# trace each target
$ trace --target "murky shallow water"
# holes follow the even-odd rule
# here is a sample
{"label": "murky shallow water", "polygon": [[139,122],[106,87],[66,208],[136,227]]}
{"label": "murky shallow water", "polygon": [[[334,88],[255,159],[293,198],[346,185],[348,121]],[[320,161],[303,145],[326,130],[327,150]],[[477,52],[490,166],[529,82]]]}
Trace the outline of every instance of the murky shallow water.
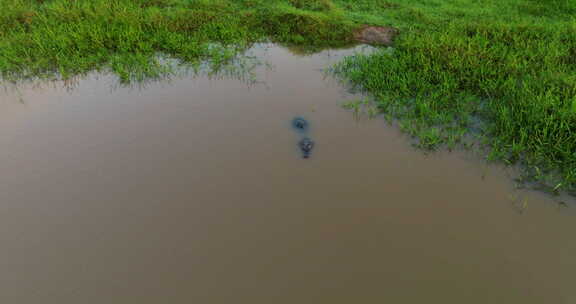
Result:
{"label": "murky shallow water", "polygon": [[[335,81],[323,79],[322,69],[348,51],[327,52],[309,57],[296,57],[284,49],[272,47],[265,54],[273,69],[261,69],[260,79],[266,82],[249,87],[237,80],[179,79],[167,84],[153,84],[144,89],[110,89],[113,79],[105,77],[84,79],[74,91],[51,88],[22,90],[22,95],[3,94],[0,108],[0,303],[463,303],[576,303],[576,253],[574,208],[561,207],[544,194],[516,191],[508,175],[499,167],[488,167],[466,153],[437,153],[427,156],[411,147],[408,139],[379,119],[357,121],[338,105],[351,98]],[[310,160],[302,160],[296,147],[299,136],[290,128],[290,119],[301,114],[311,121],[311,137],[318,142]]]}

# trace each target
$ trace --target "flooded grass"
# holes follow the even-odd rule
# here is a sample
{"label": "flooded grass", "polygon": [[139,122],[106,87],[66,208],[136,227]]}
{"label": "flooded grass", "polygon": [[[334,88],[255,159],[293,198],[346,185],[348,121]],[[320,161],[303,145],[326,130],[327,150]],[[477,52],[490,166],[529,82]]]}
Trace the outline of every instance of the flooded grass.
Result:
{"label": "flooded grass", "polygon": [[[576,54],[576,22],[566,14],[574,11],[576,6],[566,1],[548,1],[545,11],[527,9],[531,2],[526,1],[513,10],[504,10],[507,20],[496,15],[495,6],[483,4],[485,11],[462,11],[462,17],[449,21],[441,17],[448,12],[437,8],[437,17],[425,19],[426,14],[421,14],[421,27],[405,32],[398,41],[396,48],[383,50],[376,54],[349,57],[336,67],[335,71],[356,86],[373,96],[379,109],[399,119],[401,129],[419,139],[420,147],[432,149],[445,144],[452,147],[461,142],[464,137],[472,133],[472,126],[481,123],[475,137],[489,150],[487,159],[502,161],[508,164],[522,163],[526,166],[522,182],[533,182],[543,190],[553,193],[563,190],[573,190],[576,185],[576,67],[574,59]],[[495,17],[491,22],[485,22],[486,17]],[[480,18],[473,21],[472,15]]]}
{"label": "flooded grass", "polygon": [[444,144],[452,148],[462,144],[464,138],[474,129],[479,139],[489,150],[488,159],[527,165],[525,181],[534,181],[556,192],[562,190],[574,190],[576,185],[576,76],[576,4],[568,0],[447,1],[353,0],[113,0],[0,0],[0,72],[3,80],[16,82],[29,79],[66,79],[95,70],[114,73],[125,83],[162,78],[175,72],[166,61],[167,57],[189,65],[197,65],[208,60],[217,70],[255,42],[269,41],[292,45],[306,54],[328,47],[337,47],[352,43],[352,31],[365,24],[398,26],[401,33],[393,49],[383,49],[375,54],[354,56],[342,62],[335,71],[368,93],[375,99],[375,106],[368,109],[370,117],[383,112],[387,118],[398,119],[401,130],[419,139],[419,147],[433,149]]}
{"label": "flooded grass", "polygon": [[[318,12],[297,8],[284,1],[174,1],[162,0],[150,1],[120,0],[113,1],[103,0],[70,1],[60,0],[34,1],[20,0],[0,0],[0,27],[0,70],[4,79],[12,80],[35,77],[49,78],[56,76],[66,78],[96,69],[111,70],[125,81],[140,80],[165,74],[165,68],[157,58],[160,53],[189,63],[209,58],[215,64],[224,62],[254,42],[269,39],[279,42],[304,44],[319,47],[342,44],[347,41],[353,25],[338,14],[328,11]],[[223,48],[213,48],[214,43],[220,44]]]}

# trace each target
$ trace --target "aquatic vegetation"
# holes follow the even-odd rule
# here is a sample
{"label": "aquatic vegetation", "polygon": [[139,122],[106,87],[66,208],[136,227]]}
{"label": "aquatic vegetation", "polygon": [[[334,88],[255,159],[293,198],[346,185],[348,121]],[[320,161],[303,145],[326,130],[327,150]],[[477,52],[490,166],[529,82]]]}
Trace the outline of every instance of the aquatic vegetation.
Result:
{"label": "aquatic vegetation", "polygon": [[342,104],[342,107],[353,111],[355,118],[360,119],[362,115],[366,115],[369,119],[375,118],[380,112],[377,105],[373,102],[372,102],[367,98],[363,98],[365,99],[360,99],[356,100],[348,101]]}

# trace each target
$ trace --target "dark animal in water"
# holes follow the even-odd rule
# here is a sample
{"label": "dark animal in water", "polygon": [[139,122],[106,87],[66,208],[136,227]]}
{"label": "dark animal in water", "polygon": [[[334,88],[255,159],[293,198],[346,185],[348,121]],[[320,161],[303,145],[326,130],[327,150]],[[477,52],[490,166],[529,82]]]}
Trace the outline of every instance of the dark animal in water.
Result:
{"label": "dark animal in water", "polygon": [[298,143],[300,149],[301,149],[304,158],[309,158],[310,155],[314,147],[314,141],[313,141],[309,138],[305,137]]}
{"label": "dark animal in water", "polygon": [[[309,158],[314,146],[314,141],[307,137],[303,136],[303,138],[298,142],[298,146],[303,154],[303,158]],[[308,121],[302,117],[295,117],[292,121],[292,125],[294,129],[303,135],[307,133],[309,126]]]}
{"label": "dark animal in water", "polygon": [[304,118],[300,117],[297,117],[293,119],[292,124],[294,128],[302,132],[307,130],[308,128],[308,123]]}

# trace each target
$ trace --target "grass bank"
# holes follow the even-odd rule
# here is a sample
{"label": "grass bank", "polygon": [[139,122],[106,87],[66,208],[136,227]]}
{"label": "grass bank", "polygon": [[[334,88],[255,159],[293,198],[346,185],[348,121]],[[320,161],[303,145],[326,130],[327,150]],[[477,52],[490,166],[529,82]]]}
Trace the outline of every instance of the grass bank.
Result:
{"label": "grass bank", "polygon": [[276,42],[300,44],[315,48],[329,47],[348,43],[355,24],[333,6],[312,5],[308,1],[232,0],[0,0],[0,73],[5,80],[18,80],[37,77],[45,78],[56,77],[66,78],[97,69],[106,69],[116,74],[124,81],[138,80],[159,76],[168,71],[159,58],[159,54],[179,59],[183,62],[192,63],[207,59],[216,65],[230,58],[254,42],[269,39]]}
{"label": "grass bank", "polygon": [[[553,193],[562,190],[575,191],[576,180],[576,1],[426,1],[425,5],[418,1],[390,1],[388,7],[411,9],[387,14],[405,29],[396,47],[370,56],[357,56],[349,58],[337,66],[336,70],[354,85],[371,94],[380,111],[398,119],[401,128],[418,139],[421,147],[431,150],[441,145],[455,146],[464,142],[469,134],[479,139],[490,160],[499,160],[509,164],[520,163],[525,170],[522,179]],[[374,8],[370,1],[360,1],[354,5],[356,19],[368,18]]]}
{"label": "grass bank", "polygon": [[429,150],[445,144],[453,146],[461,144],[467,134],[475,134],[489,150],[489,158],[510,163],[523,162],[527,180],[535,181],[552,191],[576,189],[576,18],[576,1],[567,0],[217,0],[0,0],[0,73],[5,82],[36,78],[65,78],[95,70],[114,72],[123,82],[159,77],[171,71],[161,58],[166,56],[191,65],[209,59],[216,67],[253,43],[266,40],[302,46],[311,50],[350,44],[352,31],[363,24],[397,26],[401,32],[394,49],[384,49],[369,56],[357,56],[346,59],[335,69],[337,73],[372,96],[379,111],[397,119],[402,129],[419,139],[420,146]]}

